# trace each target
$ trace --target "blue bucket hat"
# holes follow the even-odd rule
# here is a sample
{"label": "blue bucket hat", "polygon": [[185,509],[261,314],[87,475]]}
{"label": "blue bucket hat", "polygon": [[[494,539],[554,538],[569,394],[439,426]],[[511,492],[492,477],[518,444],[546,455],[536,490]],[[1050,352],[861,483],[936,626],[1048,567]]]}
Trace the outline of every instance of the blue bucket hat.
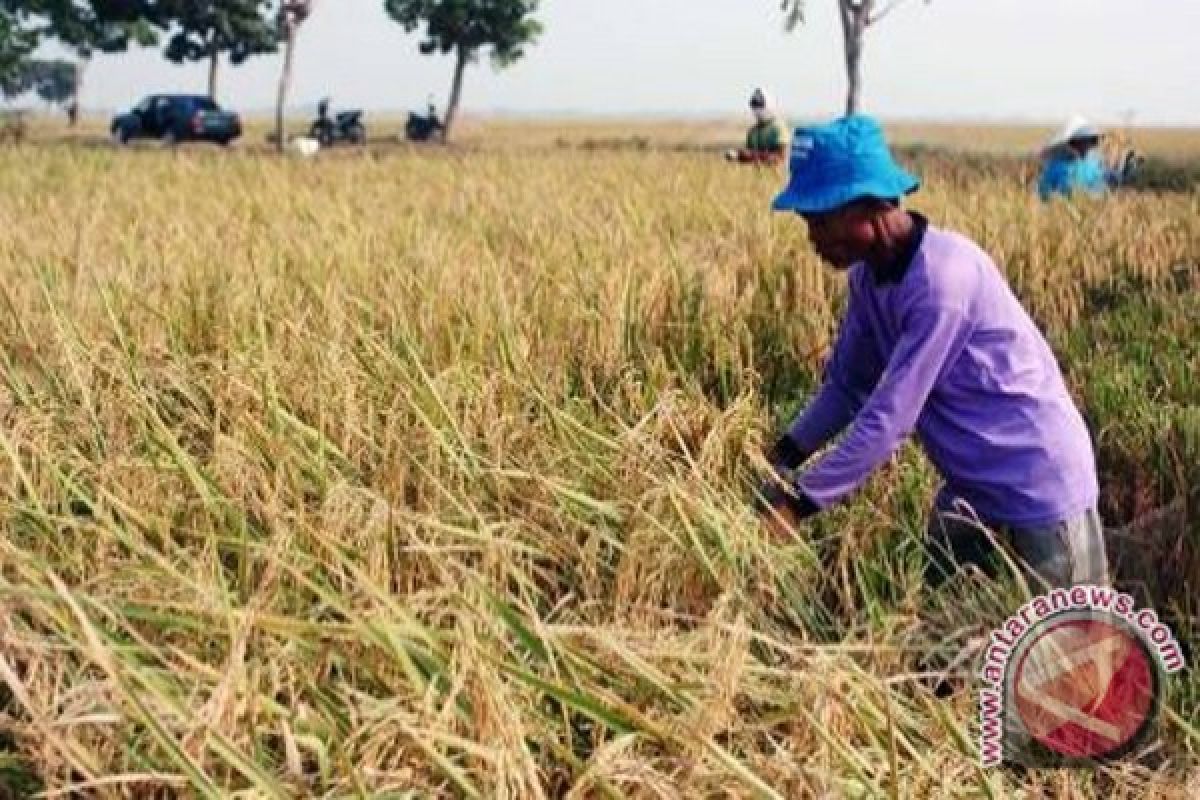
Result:
{"label": "blue bucket hat", "polygon": [[879,124],[869,116],[851,115],[820,126],[796,128],[793,138],[790,159],[790,178],[787,187],[774,199],[773,210],[801,213],[821,213],[832,211],[860,198],[896,199],[917,191],[920,181],[901,168],[892,157]]}

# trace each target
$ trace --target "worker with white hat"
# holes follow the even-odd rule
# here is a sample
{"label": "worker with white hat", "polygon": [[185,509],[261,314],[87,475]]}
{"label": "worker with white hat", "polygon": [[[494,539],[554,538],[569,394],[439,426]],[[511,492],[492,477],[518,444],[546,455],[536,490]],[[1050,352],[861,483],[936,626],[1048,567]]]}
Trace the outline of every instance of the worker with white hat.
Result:
{"label": "worker with white hat", "polygon": [[727,160],[745,163],[766,164],[773,165],[783,162],[787,147],[786,134],[778,121],[775,104],[769,92],[762,88],[756,88],[751,96],[749,105],[755,118],[755,123],[747,133],[744,147],[739,150],[730,150],[725,153]]}
{"label": "worker with white hat", "polygon": [[1104,160],[1099,145],[1105,134],[1080,115],[1074,115],[1047,144],[1042,153],[1043,165],[1038,187],[1039,196],[1045,201],[1056,195],[1069,197],[1077,193],[1099,195],[1124,183],[1130,176],[1138,160],[1131,149],[1117,168],[1110,167]]}

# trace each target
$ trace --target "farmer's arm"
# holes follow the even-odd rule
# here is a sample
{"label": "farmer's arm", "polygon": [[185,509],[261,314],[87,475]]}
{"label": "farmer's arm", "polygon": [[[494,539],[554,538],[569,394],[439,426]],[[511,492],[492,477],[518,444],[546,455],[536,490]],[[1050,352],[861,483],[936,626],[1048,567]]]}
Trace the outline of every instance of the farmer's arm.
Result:
{"label": "farmer's arm", "polygon": [[800,465],[846,427],[858,412],[878,381],[883,367],[869,334],[852,289],[848,309],[839,330],[832,353],[825,367],[822,385],[808,405],[792,422],[773,450],[772,462],[775,466],[792,469]]}
{"label": "farmer's arm", "polygon": [[1080,165],[1078,178],[1081,188],[1093,193],[1100,193],[1112,187],[1117,183],[1115,174],[1101,157],[1084,159]]}
{"label": "farmer's arm", "polygon": [[849,432],[836,448],[821,459],[795,483],[799,501],[791,503],[792,516],[797,519],[830,506],[860,486],[874,470],[890,457],[913,430],[926,402],[938,379],[962,351],[970,332],[970,325],[963,312],[955,308],[923,306],[909,310],[903,332],[881,381],[857,415]]}
{"label": "farmer's arm", "polygon": [[1103,178],[1108,188],[1118,189],[1127,184],[1134,176],[1139,166],[1141,160],[1134,149],[1127,149],[1121,157],[1114,163],[1105,163],[1104,168]]}
{"label": "farmer's arm", "polygon": [[744,149],[738,152],[738,161],[742,163],[775,164],[782,160],[784,156],[783,148],[766,150],[758,149]]}
{"label": "farmer's arm", "polygon": [[[825,366],[822,385],[808,405],[792,422],[768,454],[768,460],[777,471],[796,469],[848,425],[878,382],[883,366],[868,331],[852,286],[848,309],[839,330],[833,351]],[[785,491],[778,482],[769,481],[761,488],[763,512],[767,523],[779,535],[801,518],[815,512],[816,508],[806,497]],[[783,528],[780,527],[779,515],[783,515]]]}
{"label": "farmer's arm", "polygon": [[1063,191],[1062,171],[1060,165],[1053,163],[1048,163],[1043,166],[1038,183],[1038,193],[1041,200],[1047,201],[1055,194]]}

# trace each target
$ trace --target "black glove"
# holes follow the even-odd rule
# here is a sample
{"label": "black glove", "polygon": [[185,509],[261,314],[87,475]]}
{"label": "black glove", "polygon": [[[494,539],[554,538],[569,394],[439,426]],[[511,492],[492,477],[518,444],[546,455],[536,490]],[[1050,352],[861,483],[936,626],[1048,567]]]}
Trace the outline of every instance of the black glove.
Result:
{"label": "black glove", "polygon": [[784,434],[774,444],[767,456],[768,460],[775,468],[791,470],[795,469],[805,462],[811,454],[801,449],[790,435]]}
{"label": "black glove", "polygon": [[758,512],[762,514],[769,513],[772,508],[784,506],[794,515],[797,520],[802,520],[815,515],[821,510],[812,499],[802,490],[792,485],[789,490],[775,481],[769,481],[761,487],[760,492],[761,497]]}

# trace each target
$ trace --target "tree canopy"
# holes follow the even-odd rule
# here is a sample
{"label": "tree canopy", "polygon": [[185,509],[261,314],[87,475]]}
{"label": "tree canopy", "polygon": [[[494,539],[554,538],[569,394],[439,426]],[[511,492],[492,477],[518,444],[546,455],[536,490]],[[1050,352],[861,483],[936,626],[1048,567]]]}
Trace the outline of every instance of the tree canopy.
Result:
{"label": "tree canopy", "polygon": [[511,65],[524,55],[526,47],[534,42],[543,29],[541,23],[533,16],[538,7],[538,0],[385,0],[385,11],[409,33],[422,29],[423,39],[419,45],[420,52],[427,54],[454,54],[455,66],[445,123],[447,136],[452,125],[460,100],[463,75],[466,65],[477,60],[482,51],[487,50],[494,67],[501,68]]}

